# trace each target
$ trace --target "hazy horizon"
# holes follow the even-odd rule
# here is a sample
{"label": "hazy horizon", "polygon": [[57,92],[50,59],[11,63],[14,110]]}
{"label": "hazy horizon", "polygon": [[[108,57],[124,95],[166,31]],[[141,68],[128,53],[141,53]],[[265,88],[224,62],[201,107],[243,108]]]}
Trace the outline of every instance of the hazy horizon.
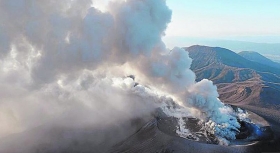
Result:
{"label": "hazy horizon", "polygon": [[[280,6],[280,1],[276,0],[249,0],[245,1],[241,0],[237,0],[233,2],[229,2],[218,0],[207,0],[209,1],[198,0],[194,1],[190,0],[178,1],[170,0],[166,0],[167,5],[172,11],[171,23],[168,24],[163,40],[167,47],[171,49],[176,46],[180,47],[184,47],[198,44],[200,45],[213,46],[217,46],[226,48],[236,52],[245,51],[256,51],[276,61],[280,62],[280,13],[277,6]],[[106,12],[106,6],[110,0],[94,0],[94,6]]]}
{"label": "hazy horizon", "polygon": [[238,0],[231,2],[216,0],[210,0],[206,1],[198,0],[196,1],[186,0],[178,2],[178,1],[167,0],[168,6],[173,10],[172,15],[172,22],[167,26],[166,35],[163,39],[169,49],[176,46],[183,47],[199,44],[197,45],[216,46],[226,48],[236,52],[245,51],[256,51],[276,61],[280,62],[280,13],[278,10],[278,6],[280,5],[280,1],[274,0],[246,0],[248,1]]}
{"label": "hazy horizon", "polygon": [[257,52],[274,61],[279,63],[280,61],[280,43],[265,43],[249,41],[245,41],[244,39],[237,40],[217,39],[206,38],[190,37],[179,37],[174,36],[172,37],[164,37],[163,40],[168,48],[172,49],[173,48],[177,46],[182,47],[188,47],[194,45],[201,45],[213,47],[220,47],[228,49],[238,53],[242,51],[253,51]]}
{"label": "hazy horizon", "polygon": [[251,153],[280,150],[280,120],[280,96],[280,64],[275,63],[257,54],[236,54],[226,49],[196,46],[185,49],[181,47],[198,44],[202,45],[223,47],[237,52],[242,50],[257,51],[267,56],[280,58],[280,27],[278,6],[280,2],[273,0],[246,0],[227,1],[217,0],[103,0],[0,0],[0,61],[1,65],[0,74],[0,153],[36,153],[63,152],[72,153],[81,152],[85,153],[142,152],[146,153],[163,152],[208,152]]}
{"label": "hazy horizon", "polygon": [[[199,0],[195,1],[189,0],[179,1],[181,2],[175,1],[167,0],[168,7],[173,10],[172,15],[172,21],[169,25],[166,31],[166,36],[181,36],[205,38],[234,40],[259,42],[263,43],[276,42],[280,43],[280,23],[279,19],[280,13],[278,7],[280,5],[280,1],[274,0],[246,0],[248,1],[238,0],[231,2],[216,0],[211,0],[205,1]],[[274,40],[276,36],[278,40]]]}

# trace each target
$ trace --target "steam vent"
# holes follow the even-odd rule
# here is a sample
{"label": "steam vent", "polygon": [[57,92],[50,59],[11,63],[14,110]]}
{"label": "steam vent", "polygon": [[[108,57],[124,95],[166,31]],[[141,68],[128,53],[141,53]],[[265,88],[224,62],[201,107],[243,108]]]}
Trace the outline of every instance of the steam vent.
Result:
{"label": "steam vent", "polygon": [[[159,109],[156,115],[156,119],[152,120],[142,127],[139,131],[129,138],[123,142],[115,146],[113,152],[122,152],[129,148],[130,152],[137,152],[140,150],[146,152],[152,152],[164,145],[168,146],[161,151],[166,152],[182,152],[186,151],[192,152],[196,152],[199,150],[203,152],[206,151],[205,148],[210,148],[213,150],[217,149],[217,152],[224,152],[222,151],[231,152],[245,152],[247,151],[252,152],[259,147],[267,147],[265,143],[270,143],[273,139],[273,133],[268,123],[265,119],[254,113],[249,111],[243,110],[237,107],[233,107],[235,111],[244,111],[249,117],[244,121],[241,116],[238,121],[241,125],[236,136],[236,139],[231,141],[227,146],[219,145],[219,141],[215,135],[208,132],[206,128],[205,123],[201,120],[197,118],[189,117],[184,117],[183,120],[184,129],[188,130],[180,133],[180,122],[178,118],[174,117],[168,117],[163,111]],[[137,145],[132,146],[136,141]],[[172,144],[168,144],[171,140]],[[188,147],[192,147],[190,151]],[[160,139],[160,142],[157,141]]]}
{"label": "steam vent", "polygon": [[[280,58],[280,8],[280,0],[242,0],[230,2],[223,0],[206,0],[202,1],[188,0],[177,1],[173,0],[0,0],[0,153],[249,153],[280,152],[280,64],[250,52],[240,54],[236,52],[251,50]],[[259,43],[253,36],[267,35],[279,35],[276,43]],[[258,42],[243,42],[247,38],[246,34],[252,34],[252,39]],[[243,39],[229,40],[225,37],[233,39],[239,35]],[[243,25],[250,20],[253,25]],[[267,25],[272,25],[278,29],[269,26],[263,29]],[[265,12],[265,7],[270,7]]]}
{"label": "steam vent", "polygon": [[[160,114],[157,119],[157,126],[161,131],[170,135],[174,135],[190,140],[196,141],[201,143],[214,144],[219,144],[217,137],[213,134],[207,131],[207,127],[203,121],[197,118],[189,117],[183,117],[183,127],[178,124],[178,119],[174,117],[167,117]],[[268,122],[263,118],[256,114],[252,112],[243,110],[235,106],[235,111],[243,111],[249,116],[245,119],[241,117],[237,120],[240,124],[240,128],[238,130],[235,140],[230,141],[229,146],[242,145],[246,146],[247,145],[251,145],[256,143],[259,141],[268,141],[273,139],[273,133]],[[182,133],[177,131],[183,130],[179,128],[185,128],[189,131]]]}

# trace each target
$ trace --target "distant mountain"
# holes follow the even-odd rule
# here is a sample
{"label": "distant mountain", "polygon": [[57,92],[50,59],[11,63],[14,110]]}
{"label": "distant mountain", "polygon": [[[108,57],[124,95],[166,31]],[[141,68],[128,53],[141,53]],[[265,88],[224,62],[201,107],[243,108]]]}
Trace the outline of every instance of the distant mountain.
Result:
{"label": "distant mountain", "polygon": [[190,56],[193,60],[191,68],[197,75],[197,81],[201,80],[206,78],[211,80],[217,85],[221,100],[227,103],[230,103],[238,105],[245,105],[243,104],[256,105],[266,107],[272,106],[280,104],[280,99],[278,95],[280,94],[280,69],[252,61],[245,58],[228,49],[217,47],[212,47],[195,45],[183,49],[189,52]]}
{"label": "distant mountain", "polygon": [[267,54],[263,53],[261,54],[275,62],[280,63],[280,55]]}
{"label": "distant mountain", "polygon": [[[205,38],[195,37],[175,36],[167,36],[163,38],[164,41],[168,47],[173,48],[173,46],[190,46],[196,44],[198,44],[208,46],[217,46],[240,52],[241,51],[256,51],[262,54],[262,55],[266,54],[271,55],[278,55],[278,60],[280,55],[280,53],[279,55],[280,49],[280,45],[279,40],[280,42],[280,37],[274,37],[264,38],[263,40],[257,39],[250,39],[236,38],[230,39],[232,38],[225,39]],[[268,40],[272,40],[271,42],[267,43],[262,43],[260,42],[265,42]]]}
{"label": "distant mountain", "polygon": [[252,61],[265,64],[268,63],[272,62],[271,60],[265,57],[259,53],[258,52],[250,51],[241,51],[243,52],[239,52],[238,55],[240,55],[245,58]]}
{"label": "distant mountain", "polygon": [[251,61],[266,65],[270,66],[271,67],[280,68],[280,63],[274,62],[273,61],[269,59],[257,52],[251,51],[243,51],[239,53],[238,54],[247,59]]}

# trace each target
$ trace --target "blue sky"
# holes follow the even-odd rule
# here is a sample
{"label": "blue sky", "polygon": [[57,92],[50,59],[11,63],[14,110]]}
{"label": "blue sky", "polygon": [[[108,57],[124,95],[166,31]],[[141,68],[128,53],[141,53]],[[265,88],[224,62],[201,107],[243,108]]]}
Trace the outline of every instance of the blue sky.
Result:
{"label": "blue sky", "polygon": [[[241,40],[240,39],[265,42],[280,42],[280,0],[166,0],[167,4],[173,12],[172,20],[165,34],[169,37],[173,37],[176,36],[210,38],[231,39]],[[95,7],[101,8],[105,8],[109,0],[93,0]]]}
{"label": "blue sky", "polygon": [[[203,45],[224,47],[237,52],[245,50],[256,51],[271,57],[278,57],[274,60],[280,61],[280,0],[166,0],[167,4],[172,11],[172,21],[169,25],[163,40],[168,48],[172,48],[176,46],[180,47],[184,47],[196,44]],[[105,7],[109,0],[94,0],[94,5],[102,9]]]}
{"label": "blue sky", "polygon": [[251,37],[255,37],[280,36],[280,0],[233,0],[235,1],[227,0],[167,0],[167,4],[173,11],[173,18],[171,23],[167,31],[167,36],[179,36],[213,38],[222,38]]}
{"label": "blue sky", "polygon": [[166,32],[166,36],[163,39],[168,48],[172,48],[176,46],[183,47],[199,44],[197,45],[217,46],[227,48],[237,52],[246,50],[252,51],[256,51],[276,61],[280,62],[280,0],[167,0],[167,4],[173,11],[172,20]]}

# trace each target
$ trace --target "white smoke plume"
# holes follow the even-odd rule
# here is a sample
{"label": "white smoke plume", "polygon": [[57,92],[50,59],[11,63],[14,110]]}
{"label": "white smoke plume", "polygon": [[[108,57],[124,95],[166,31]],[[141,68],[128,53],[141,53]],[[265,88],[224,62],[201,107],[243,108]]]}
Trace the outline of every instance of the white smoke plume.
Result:
{"label": "white smoke plume", "polygon": [[[220,109],[226,106],[219,101],[217,90],[211,81],[206,80],[196,83],[194,73],[190,70],[191,60],[185,50],[176,47],[171,51],[167,49],[161,39],[168,24],[171,20],[171,11],[164,0],[135,0],[115,1],[109,2],[107,11],[103,12],[93,7],[92,0],[63,0],[59,1],[49,0],[0,0],[0,62],[2,66],[0,70],[0,91],[0,120],[2,125],[0,129],[0,138],[11,134],[30,130],[37,127],[45,125],[75,127],[87,127],[98,128],[136,118],[142,117],[153,112],[160,104],[161,99],[159,95],[165,95],[170,97],[176,102],[184,107],[189,107],[199,110],[201,119],[213,122],[215,134],[229,140],[235,138],[236,130],[239,126],[235,117],[229,114],[223,114]],[[128,75],[135,75],[139,83],[151,87],[136,86],[133,79],[120,79]]]}

